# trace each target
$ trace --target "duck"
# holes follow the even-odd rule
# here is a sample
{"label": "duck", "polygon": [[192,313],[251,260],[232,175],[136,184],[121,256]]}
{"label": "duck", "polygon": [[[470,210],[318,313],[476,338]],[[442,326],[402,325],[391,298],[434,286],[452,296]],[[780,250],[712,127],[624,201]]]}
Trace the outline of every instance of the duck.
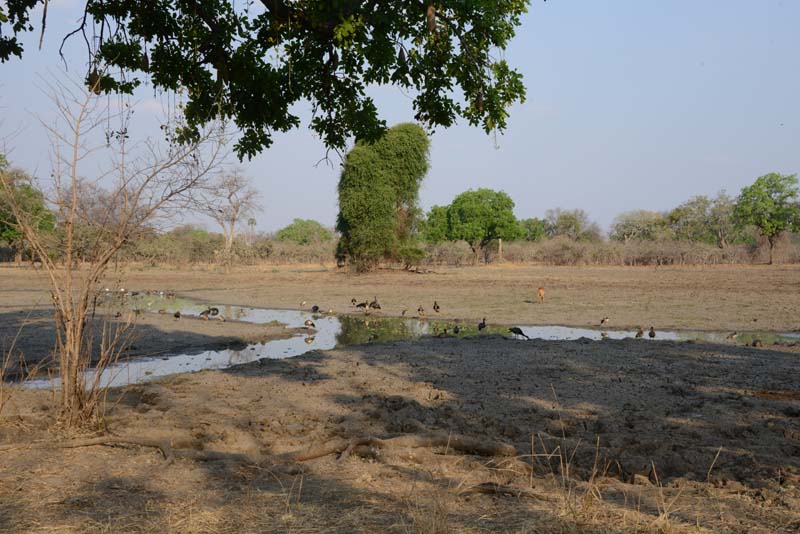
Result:
{"label": "duck", "polygon": [[208,307],[209,315],[215,317],[219,315],[219,309],[215,307],[210,307],[209,309]]}
{"label": "duck", "polygon": [[525,337],[527,339],[531,339],[518,327],[509,327],[508,331],[513,334],[515,338],[519,336]]}
{"label": "duck", "polygon": [[441,312],[440,311],[440,306],[439,306],[437,301],[434,301],[433,306],[434,311],[437,313]]}
{"label": "duck", "polygon": [[648,336],[652,339],[654,339],[656,337],[656,333],[653,326],[651,324],[650,330],[649,328]]}
{"label": "duck", "polygon": [[181,314],[180,310],[174,312],[173,316],[176,320],[181,318]]}
{"label": "duck", "polygon": [[351,304],[352,306],[356,306],[357,304],[357,299],[353,298],[351,300]]}
{"label": "duck", "polygon": [[457,335],[460,333],[460,327],[457,325],[453,327],[453,333]]}
{"label": "duck", "polygon": [[600,322],[600,325],[606,325],[610,322],[610,318],[607,316],[606,316],[602,318]]}
{"label": "duck", "polygon": [[320,307],[317,305],[313,305],[311,309],[312,313],[317,313],[320,311]]}
{"label": "duck", "polygon": [[308,328],[315,328],[316,325],[315,324],[312,320],[308,319],[304,322],[304,325]]}
{"label": "duck", "polygon": [[643,329],[640,325],[634,337],[638,339],[643,337],[644,333]]}
{"label": "duck", "polygon": [[478,330],[481,331],[487,327],[486,318],[484,317],[480,323],[478,325]]}

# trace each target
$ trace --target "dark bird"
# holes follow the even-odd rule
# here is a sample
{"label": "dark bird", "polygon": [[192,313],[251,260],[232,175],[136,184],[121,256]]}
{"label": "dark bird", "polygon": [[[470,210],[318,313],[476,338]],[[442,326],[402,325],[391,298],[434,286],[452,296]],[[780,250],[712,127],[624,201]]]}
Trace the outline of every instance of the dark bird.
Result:
{"label": "dark bird", "polygon": [[648,336],[652,339],[656,337],[656,333],[653,326],[651,326],[648,333]]}
{"label": "dark bird", "polygon": [[508,331],[513,334],[515,338],[519,336],[525,337],[527,339],[531,339],[518,327],[509,327]]}
{"label": "dark bird", "polygon": [[401,313],[401,316],[405,316],[407,311],[407,309],[403,309]]}
{"label": "dark bird", "polygon": [[122,315],[123,314],[119,311],[117,311],[114,315],[115,318],[120,318]]}
{"label": "dark bird", "polygon": [[175,319],[180,319],[181,315],[181,313],[178,309],[173,315]]}
{"label": "dark bird", "polygon": [[320,309],[318,305],[313,305],[311,309],[312,313],[318,313]]}
{"label": "dark bird", "polygon": [[420,305],[417,310],[419,317],[423,317],[425,316],[425,312],[424,308]]}
{"label": "dark bird", "polygon": [[605,325],[609,323],[610,322],[610,318],[607,316],[606,316],[602,318],[600,322],[601,325]]}
{"label": "dark bird", "polygon": [[639,326],[637,331],[635,335],[635,338],[642,338],[644,334],[644,332],[641,326]]}
{"label": "dark bird", "polygon": [[200,312],[199,316],[205,320],[208,320],[209,314],[210,316],[211,310],[209,309],[203,310],[205,311]]}
{"label": "dark bird", "polygon": [[751,344],[752,347],[762,347],[763,345],[762,341],[759,339],[754,339]]}
{"label": "dark bird", "polygon": [[481,331],[487,327],[486,318],[484,317],[480,323],[478,325],[478,330]]}
{"label": "dark bird", "polygon": [[437,301],[434,301],[433,308],[436,313],[439,313],[440,311],[440,306],[439,306]]}
{"label": "dark bird", "polygon": [[377,299],[377,297],[376,295],[371,303],[370,301],[369,307],[372,309],[380,310],[382,308],[381,307]]}
{"label": "dark bird", "polygon": [[207,310],[209,311],[209,315],[215,317],[218,315],[219,315],[219,309],[215,307],[211,307]]}
{"label": "dark bird", "polygon": [[460,333],[460,327],[457,325],[453,327],[453,331],[456,335]]}
{"label": "dark bird", "polygon": [[737,338],[738,334],[737,332],[734,332],[725,337],[729,340],[734,340]]}
{"label": "dark bird", "polygon": [[356,306],[357,302],[358,301],[354,298],[351,299],[351,304],[352,306]]}
{"label": "dark bird", "polygon": [[315,323],[311,320],[309,319],[304,322],[304,325],[309,328],[313,328],[315,327]]}
{"label": "dark bird", "polygon": [[366,302],[363,302],[356,304],[356,308],[361,308],[365,310],[366,311],[369,307],[369,303],[365,301]]}

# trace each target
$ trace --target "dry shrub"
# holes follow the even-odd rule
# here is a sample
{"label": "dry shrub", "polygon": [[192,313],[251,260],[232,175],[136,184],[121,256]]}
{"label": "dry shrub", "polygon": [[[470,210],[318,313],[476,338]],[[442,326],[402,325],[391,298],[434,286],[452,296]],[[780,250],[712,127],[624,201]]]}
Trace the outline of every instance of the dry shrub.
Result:
{"label": "dry shrub", "polygon": [[334,240],[326,242],[321,242],[304,245],[300,245],[290,241],[284,241],[270,240],[271,250],[269,256],[265,259],[269,264],[323,264],[331,262],[334,258],[337,244]]}
{"label": "dry shrub", "polygon": [[462,241],[452,242],[448,241],[437,244],[428,244],[424,246],[426,256],[423,261],[427,265],[445,265],[456,266],[471,265],[475,256],[466,242]]}

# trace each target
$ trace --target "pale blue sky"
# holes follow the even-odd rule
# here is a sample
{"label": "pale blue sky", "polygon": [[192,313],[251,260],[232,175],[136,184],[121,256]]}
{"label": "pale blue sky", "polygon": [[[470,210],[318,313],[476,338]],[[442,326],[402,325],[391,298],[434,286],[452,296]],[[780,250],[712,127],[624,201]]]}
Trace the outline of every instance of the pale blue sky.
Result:
{"label": "pale blue sky", "polygon": [[[665,1],[535,0],[506,56],[525,75],[528,101],[512,110],[508,130],[497,142],[467,124],[436,132],[432,140],[431,170],[421,190],[421,205],[446,204],[462,190],[484,186],[506,191],[514,198],[518,217],[543,216],[548,207],[583,208],[605,228],[617,213],[634,209],[666,210],[696,194],[712,195],[722,188],[734,194],[765,172],[799,173],[800,169],[800,2],[792,0],[677,0]],[[338,168],[314,165],[324,154],[324,148],[305,126],[279,137],[271,149],[243,165],[263,193],[265,211],[257,217],[261,231],[276,230],[296,217],[313,218],[330,225],[335,221]],[[0,106],[5,130],[20,129],[14,141],[13,163],[46,176],[48,165],[46,138],[30,113],[47,116],[49,104],[37,86],[37,75],[52,76],[63,70],[56,51],[61,37],[81,10],[78,0],[52,1],[44,50],[36,50],[38,35],[29,37],[25,60],[0,65]],[[380,111],[390,124],[413,119],[409,98],[395,88],[378,88],[374,92]],[[151,90],[140,93],[144,102],[139,114],[154,136],[160,134],[153,119],[156,101]],[[76,38],[69,51],[79,64],[85,59]]]}

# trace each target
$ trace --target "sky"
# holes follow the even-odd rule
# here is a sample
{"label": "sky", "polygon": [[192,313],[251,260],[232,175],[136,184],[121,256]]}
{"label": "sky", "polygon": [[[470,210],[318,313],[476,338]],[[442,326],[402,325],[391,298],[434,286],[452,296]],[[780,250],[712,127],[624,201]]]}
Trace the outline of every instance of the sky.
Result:
{"label": "sky", "polygon": [[[800,173],[800,2],[789,0],[673,0],[666,2],[631,0],[534,0],[505,56],[524,76],[528,100],[511,108],[508,130],[496,139],[465,123],[436,131],[432,138],[430,171],[419,191],[422,208],[449,203],[457,194],[470,188],[487,187],[507,192],[515,202],[518,218],[543,217],[549,208],[582,208],[605,229],[619,213],[636,209],[665,211],[696,195],[714,195],[722,188],[733,194],[768,172]],[[260,231],[275,231],[300,216],[333,225],[337,211],[338,162],[317,164],[325,154],[324,146],[307,127],[307,120],[298,130],[278,135],[272,148],[241,165],[262,194],[263,211],[255,217]],[[24,58],[0,65],[0,115],[4,132],[13,131],[11,159],[14,164],[43,176],[49,168],[46,134],[34,116],[47,120],[53,111],[43,91],[43,81],[65,72],[57,52],[61,37],[74,26],[81,11],[80,0],[52,0],[43,50],[37,50],[38,32],[27,37]],[[396,88],[381,87],[371,90],[381,114],[389,124],[414,120],[409,97]],[[160,98],[149,89],[137,93],[139,126],[148,135],[159,136]],[[75,58],[70,74],[79,75],[86,57],[76,38],[67,47],[67,58]],[[298,111],[307,118],[309,105],[298,106]]]}

